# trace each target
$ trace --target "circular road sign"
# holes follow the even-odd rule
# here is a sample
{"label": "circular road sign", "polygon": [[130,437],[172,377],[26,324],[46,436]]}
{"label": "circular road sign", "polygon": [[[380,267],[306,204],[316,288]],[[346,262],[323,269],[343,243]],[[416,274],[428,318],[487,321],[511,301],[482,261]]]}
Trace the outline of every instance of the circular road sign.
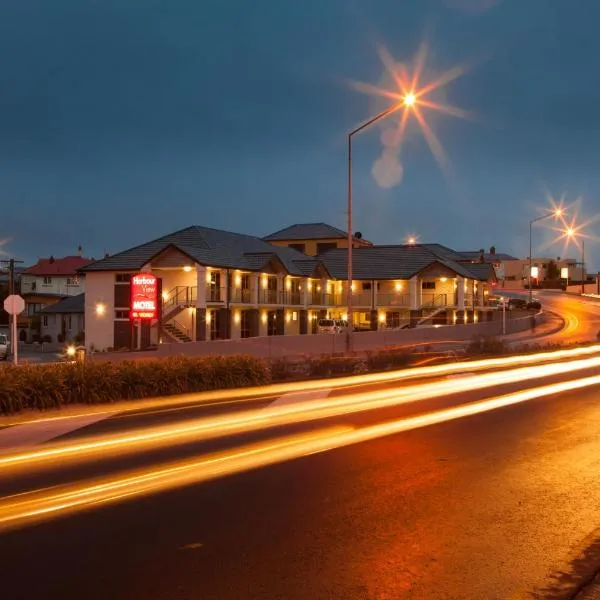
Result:
{"label": "circular road sign", "polygon": [[10,315],[17,315],[23,312],[25,308],[25,302],[23,298],[19,295],[14,294],[7,297],[4,302],[4,308],[6,312]]}

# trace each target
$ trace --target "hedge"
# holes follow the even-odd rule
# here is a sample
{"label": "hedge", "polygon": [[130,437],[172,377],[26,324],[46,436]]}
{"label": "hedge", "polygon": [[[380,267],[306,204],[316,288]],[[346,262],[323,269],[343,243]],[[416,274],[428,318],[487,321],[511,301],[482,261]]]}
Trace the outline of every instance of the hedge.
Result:
{"label": "hedge", "polygon": [[271,382],[271,371],[268,363],[263,360],[245,356],[211,357],[175,357],[162,360],[146,360],[140,361],[67,363],[32,366],[18,366],[6,365],[0,368],[0,413],[9,414],[28,409],[44,410],[75,404],[93,404],[145,398],[265,384]]}

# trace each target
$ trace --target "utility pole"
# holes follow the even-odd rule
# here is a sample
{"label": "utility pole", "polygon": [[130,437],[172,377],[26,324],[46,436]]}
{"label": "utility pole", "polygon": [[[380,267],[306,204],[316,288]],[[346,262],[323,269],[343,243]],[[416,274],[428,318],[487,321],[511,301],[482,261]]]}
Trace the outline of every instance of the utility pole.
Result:
{"label": "utility pole", "polygon": [[[3,265],[7,265],[9,278],[8,284],[9,290],[9,296],[14,295],[16,291],[15,288],[15,265],[23,263],[23,261],[12,258],[0,261]],[[17,345],[18,341],[17,336],[17,315],[12,313],[10,326],[11,334],[11,341],[10,350],[14,360],[17,350]]]}

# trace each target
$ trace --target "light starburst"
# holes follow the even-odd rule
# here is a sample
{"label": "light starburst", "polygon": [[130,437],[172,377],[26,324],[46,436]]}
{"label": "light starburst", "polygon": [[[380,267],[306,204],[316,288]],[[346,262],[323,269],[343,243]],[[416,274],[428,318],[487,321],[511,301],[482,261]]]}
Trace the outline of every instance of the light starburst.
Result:
{"label": "light starburst", "polygon": [[382,45],[377,50],[384,66],[396,89],[388,89],[367,83],[352,81],[351,85],[359,91],[391,100],[397,104],[397,110],[402,113],[390,144],[399,150],[404,139],[409,118],[413,117],[419,126],[432,153],[443,169],[447,164],[447,156],[439,139],[426,121],[425,112],[430,110],[456,117],[466,119],[470,115],[465,111],[457,107],[432,99],[431,94],[463,75],[466,71],[465,66],[456,66],[444,72],[436,78],[428,82],[423,81],[423,76],[428,54],[428,45],[424,42],[420,47],[415,58],[411,69],[403,64],[396,62],[388,51]]}

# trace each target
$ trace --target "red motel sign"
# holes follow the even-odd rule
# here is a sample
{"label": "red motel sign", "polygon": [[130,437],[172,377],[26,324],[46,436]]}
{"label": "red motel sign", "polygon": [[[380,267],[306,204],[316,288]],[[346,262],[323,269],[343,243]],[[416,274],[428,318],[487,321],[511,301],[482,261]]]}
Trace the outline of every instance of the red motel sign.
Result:
{"label": "red motel sign", "polygon": [[139,273],[131,276],[131,295],[130,318],[133,320],[152,320],[157,318],[158,306],[158,283],[157,279],[154,275],[147,273]]}

